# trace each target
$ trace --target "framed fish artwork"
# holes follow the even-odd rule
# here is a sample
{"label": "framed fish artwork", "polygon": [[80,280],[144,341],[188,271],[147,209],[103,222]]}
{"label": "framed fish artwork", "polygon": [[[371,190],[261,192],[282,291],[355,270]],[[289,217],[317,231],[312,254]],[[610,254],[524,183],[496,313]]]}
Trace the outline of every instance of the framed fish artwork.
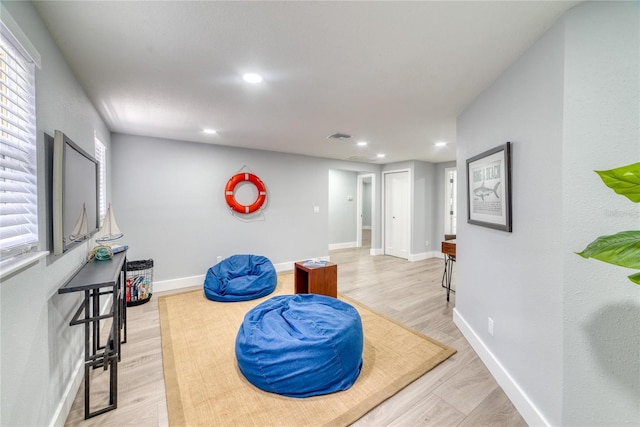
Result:
{"label": "framed fish artwork", "polygon": [[468,223],[510,232],[512,231],[511,171],[511,145],[509,141],[505,144],[491,149],[471,158],[466,161],[467,171],[467,203]]}

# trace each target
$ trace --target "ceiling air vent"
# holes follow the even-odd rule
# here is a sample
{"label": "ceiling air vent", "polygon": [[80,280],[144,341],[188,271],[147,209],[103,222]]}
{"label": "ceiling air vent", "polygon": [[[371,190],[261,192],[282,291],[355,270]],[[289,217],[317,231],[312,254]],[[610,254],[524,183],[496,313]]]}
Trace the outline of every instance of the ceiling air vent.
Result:
{"label": "ceiling air vent", "polygon": [[380,159],[374,157],[360,156],[352,156],[347,158],[344,160],[351,161],[365,163],[373,163],[380,160]]}
{"label": "ceiling air vent", "polygon": [[344,133],[336,133],[331,135],[330,135],[326,138],[331,139],[337,139],[339,140],[352,138],[350,137],[352,136]]}

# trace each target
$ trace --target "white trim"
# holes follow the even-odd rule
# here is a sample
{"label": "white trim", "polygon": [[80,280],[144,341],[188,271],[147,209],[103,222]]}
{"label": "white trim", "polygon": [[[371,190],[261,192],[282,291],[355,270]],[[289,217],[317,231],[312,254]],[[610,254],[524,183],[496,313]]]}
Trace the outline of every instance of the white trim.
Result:
{"label": "white trim", "polygon": [[104,227],[104,221],[107,214],[107,205],[108,207],[107,198],[107,147],[98,137],[96,132],[94,129],[94,149],[95,157],[98,162],[99,167],[98,180],[99,187],[98,191],[99,205],[99,221],[100,227]]}
{"label": "white trim", "polygon": [[4,5],[0,4],[0,21],[4,24],[2,30],[6,30],[8,34],[4,33],[8,38],[11,37],[26,56],[28,56],[39,69],[41,69],[41,56],[37,50],[20,27],[6,9]]}
{"label": "white trim", "polygon": [[72,380],[68,382],[59,402],[54,412],[53,416],[49,425],[55,427],[63,427],[69,414],[71,408],[80,389],[84,376],[84,358],[82,355],[75,368],[75,374],[72,375]]}
{"label": "white trim", "polygon": [[362,203],[363,183],[364,175],[357,175],[356,203],[356,247],[362,247],[362,214],[363,210],[362,207]]}
{"label": "white trim", "polygon": [[409,254],[409,256],[408,261],[413,262],[424,260],[432,258],[442,258],[441,254],[435,251],[429,251],[431,252],[426,252],[415,254]]}
{"label": "white trim", "polygon": [[[444,213],[444,220],[443,224],[444,234],[457,234],[449,229],[448,223],[450,219],[450,209],[449,202],[450,194],[446,191],[450,189],[449,179],[449,175],[451,171],[456,171],[456,181],[457,179],[457,167],[449,167],[444,169]],[[454,214],[457,222],[457,201],[456,201]],[[454,188],[457,184],[457,182],[454,182]]]}
{"label": "white trim", "polygon": [[371,201],[370,199],[371,207],[371,229],[370,244],[372,248],[376,241],[377,234],[379,233],[380,229],[379,223],[377,222],[376,213],[376,174],[371,174],[371,186],[370,191]]}
{"label": "white trim", "polygon": [[381,248],[371,248],[370,251],[370,255],[374,256],[383,255],[384,255],[384,250]]}
{"label": "white trim", "polygon": [[205,275],[201,275],[160,281],[154,281],[152,285],[153,287],[153,292],[160,292],[173,290],[197,286],[203,286]]}
{"label": "white trim", "polygon": [[328,250],[334,250],[341,249],[354,248],[358,247],[358,246],[357,242],[342,242],[344,243],[340,243],[330,244],[328,246]]}
{"label": "white trim", "polygon": [[[274,267],[278,273],[292,272],[294,269],[294,262],[292,261],[293,262],[288,262],[276,264],[274,264]],[[317,258],[319,259],[323,259],[328,260],[328,256],[323,258]]]}
{"label": "white trim", "polygon": [[[371,173],[357,175],[357,201],[356,224],[357,235],[356,238],[356,247],[362,247],[362,229],[372,229],[372,226],[362,226],[363,208],[363,194],[364,180],[369,178],[371,182],[370,189],[370,198],[371,202],[370,209],[371,221],[373,225],[374,218],[374,202],[375,174]],[[373,234],[372,232],[371,241],[371,246],[373,243]]]}
{"label": "white trim", "polygon": [[[153,282],[153,292],[160,292],[169,291],[192,287],[203,287],[206,274],[194,276]],[[291,261],[282,263],[274,264],[274,267],[278,273],[292,272],[294,269],[294,263],[297,261]],[[327,256],[321,257],[314,257],[321,260],[329,261],[331,259]]]}
{"label": "white trim", "polygon": [[[282,273],[293,272],[294,270],[294,266],[295,262],[303,261],[304,260],[301,260],[297,261],[293,261],[275,264],[274,265],[274,269],[275,267],[277,273]],[[313,257],[313,259],[316,259],[325,261],[329,262],[331,257],[327,256],[323,256],[321,257]]]}
{"label": "white trim", "polygon": [[0,263],[0,281],[3,281],[14,273],[27,268],[48,255],[49,251],[41,251],[37,252],[32,252],[14,257],[4,261],[5,262]]}
{"label": "white trim", "polygon": [[453,309],[453,319],[454,323],[460,330],[472,347],[519,412],[529,426],[549,426],[551,425],[509,373],[460,314],[456,308]]}

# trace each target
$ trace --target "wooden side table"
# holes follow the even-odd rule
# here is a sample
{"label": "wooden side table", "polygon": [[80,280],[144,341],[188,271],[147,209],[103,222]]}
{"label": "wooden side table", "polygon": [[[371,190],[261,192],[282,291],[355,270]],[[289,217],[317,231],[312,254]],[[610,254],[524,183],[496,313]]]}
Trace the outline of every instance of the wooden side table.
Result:
{"label": "wooden side table", "polygon": [[295,290],[295,294],[304,293],[314,293],[333,297],[337,297],[337,264],[333,263],[327,262],[325,266],[318,266],[308,267],[304,266],[304,262],[296,262],[294,270]]}
{"label": "wooden side table", "polygon": [[454,262],[456,261],[456,239],[442,241],[441,250],[445,257],[445,264],[442,282],[442,287],[446,287],[446,293],[447,301],[451,300],[450,299],[450,293],[455,291],[451,289],[451,282]]}

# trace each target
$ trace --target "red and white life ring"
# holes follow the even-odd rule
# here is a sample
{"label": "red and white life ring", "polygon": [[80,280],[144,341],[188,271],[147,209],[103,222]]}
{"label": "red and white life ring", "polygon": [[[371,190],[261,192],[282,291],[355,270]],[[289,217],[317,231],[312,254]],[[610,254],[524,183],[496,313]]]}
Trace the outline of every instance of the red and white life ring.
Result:
{"label": "red and white life ring", "polygon": [[[249,214],[254,212],[261,208],[266,199],[266,188],[263,182],[255,175],[251,173],[238,173],[229,179],[225,188],[225,199],[230,208],[236,212],[244,214]],[[236,186],[240,183],[245,181],[249,181],[257,188],[258,192],[256,200],[250,205],[243,205],[236,201],[234,194]]]}

